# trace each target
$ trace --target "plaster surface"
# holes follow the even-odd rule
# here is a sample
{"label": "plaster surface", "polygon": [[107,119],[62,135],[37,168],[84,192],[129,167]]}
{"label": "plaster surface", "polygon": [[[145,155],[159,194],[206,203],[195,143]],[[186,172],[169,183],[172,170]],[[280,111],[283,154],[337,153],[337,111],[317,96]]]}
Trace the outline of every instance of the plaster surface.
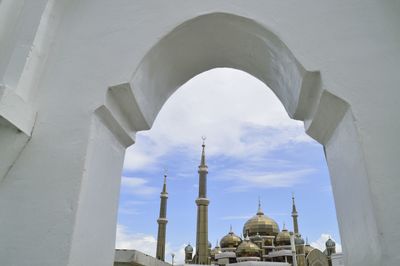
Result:
{"label": "plaster surface", "polygon": [[86,0],[78,1],[56,0],[25,1],[21,0],[2,0],[0,4],[0,88],[11,96],[0,99],[0,214],[0,265],[112,265],[120,175],[125,147],[133,144],[136,131],[149,129],[166,100],[184,83],[197,74],[216,67],[229,67],[243,70],[263,81],[274,91],[292,118],[304,121],[306,132],[324,146],[331,176],[346,265],[399,265],[400,216],[398,209],[400,183],[398,158],[400,125],[398,121],[400,92],[398,88],[400,63],[400,3],[396,1],[274,1],[270,0],[172,1]]}

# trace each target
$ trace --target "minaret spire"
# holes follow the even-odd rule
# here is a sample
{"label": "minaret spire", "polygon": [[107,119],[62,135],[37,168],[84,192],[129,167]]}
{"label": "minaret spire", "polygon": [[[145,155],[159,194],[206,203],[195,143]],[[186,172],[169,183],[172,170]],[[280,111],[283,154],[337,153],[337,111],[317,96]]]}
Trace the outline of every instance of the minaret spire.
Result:
{"label": "minaret spire", "polygon": [[162,193],[167,193],[166,182],[167,175],[166,170],[164,176],[164,181],[163,186]]}
{"label": "minaret spire", "polygon": [[263,213],[261,206],[261,201],[259,196],[258,199],[258,208],[257,215],[264,215],[264,211]]}
{"label": "minaret spire", "polygon": [[202,151],[201,158],[201,162],[200,166],[206,166],[205,157],[205,142],[206,138],[204,135],[202,138],[203,142],[202,143]]}
{"label": "minaret spire", "polygon": [[295,235],[299,235],[298,222],[297,220],[298,216],[298,215],[295,204],[295,200],[294,193],[292,193],[292,213],[291,215],[293,219],[293,223],[294,231]]}
{"label": "minaret spire", "polygon": [[197,222],[196,245],[196,252],[195,263],[200,264],[210,264],[209,258],[208,241],[208,209],[209,201],[207,198],[207,180],[208,168],[206,164],[205,155],[205,143],[206,137],[202,137],[203,142],[202,145],[201,161],[198,169],[199,177],[199,192],[197,200],[196,198],[196,203],[198,207],[197,216]]}
{"label": "minaret spire", "polygon": [[165,261],[165,254],[166,232],[166,225],[168,221],[166,217],[167,207],[167,200],[168,196],[166,182],[167,175],[165,171],[164,177],[164,181],[162,191],[160,194],[160,200],[161,198],[160,206],[160,210],[159,219],[157,220],[158,224],[158,232],[157,243],[156,258],[160,260]]}

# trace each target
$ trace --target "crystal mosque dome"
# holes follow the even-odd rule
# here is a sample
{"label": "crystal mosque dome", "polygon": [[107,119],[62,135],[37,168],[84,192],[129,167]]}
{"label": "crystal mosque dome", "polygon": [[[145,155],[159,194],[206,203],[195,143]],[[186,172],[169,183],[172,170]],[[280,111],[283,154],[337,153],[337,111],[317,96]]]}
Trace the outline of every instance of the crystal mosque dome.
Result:
{"label": "crystal mosque dome", "polygon": [[258,234],[261,236],[277,236],[280,231],[279,228],[278,224],[271,218],[265,215],[261,209],[261,205],[259,202],[259,206],[257,214],[251,218],[244,224],[243,231],[243,235],[247,235],[250,237],[254,236]]}

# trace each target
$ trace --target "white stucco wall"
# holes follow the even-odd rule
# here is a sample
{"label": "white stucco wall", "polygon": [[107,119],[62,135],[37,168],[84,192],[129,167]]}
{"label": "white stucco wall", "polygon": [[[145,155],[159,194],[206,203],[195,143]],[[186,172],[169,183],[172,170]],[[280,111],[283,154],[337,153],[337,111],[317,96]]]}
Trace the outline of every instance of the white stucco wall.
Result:
{"label": "white stucco wall", "polygon": [[336,253],[331,256],[332,266],[342,266],[346,265],[344,263],[343,253]]}
{"label": "white stucco wall", "polygon": [[306,132],[324,145],[332,181],[346,265],[396,265],[400,259],[398,254],[400,233],[397,229],[400,219],[398,208],[400,186],[398,156],[400,149],[397,139],[400,132],[399,114],[400,52],[400,3],[396,1],[278,1],[266,0],[176,1],[89,0],[75,1],[59,0],[39,1],[3,0],[0,4],[0,68],[0,144],[5,143],[0,152],[0,265],[88,265],[88,257],[93,265],[112,265],[120,174],[125,148],[133,143],[136,131],[148,129],[165,101],[179,86],[198,73],[219,66],[240,68],[266,82],[278,96],[291,116],[305,121]]}

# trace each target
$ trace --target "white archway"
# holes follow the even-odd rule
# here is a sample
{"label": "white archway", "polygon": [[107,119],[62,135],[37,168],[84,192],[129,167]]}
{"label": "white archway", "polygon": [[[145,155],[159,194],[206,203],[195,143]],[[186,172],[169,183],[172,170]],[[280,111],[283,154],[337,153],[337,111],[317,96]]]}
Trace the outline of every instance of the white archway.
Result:
{"label": "white archway", "polygon": [[[155,118],[165,102],[181,85],[199,73],[218,67],[229,67],[244,71],[258,78],[270,87],[280,100],[291,118],[304,121],[305,131],[325,147],[327,161],[330,169],[345,255],[349,265],[365,262],[366,253],[371,254],[378,258],[377,242],[360,245],[358,239],[364,235],[363,230],[354,230],[353,225],[355,220],[360,224],[365,222],[365,214],[369,217],[367,227],[371,230],[375,225],[375,219],[370,210],[370,198],[366,176],[364,170],[362,154],[359,150],[358,138],[349,104],[322,87],[319,71],[308,71],[304,68],[276,35],[256,22],[240,16],[224,13],[212,13],[194,18],[181,24],[156,43],[144,57],[135,72],[130,82],[110,87],[107,100],[120,103],[109,107],[112,113],[122,113],[122,110],[111,110],[116,107],[129,105],[120,101],[130,99],[129,107],[135,106],[136,115],[131,117],[133,132],[150,128]],[[352,152],[349,159],[342,155],[341,141],[345,141]],[[347,190],[355,186],[362,188],[359,195],[350,194]],[[348,210],[349,202],[353,202],[356,208],[363,211],[355,212]],[[356,174],[354,180],[344,180],[343,177]],[[351,169],[355,165],[361,169]],[[345,136],[340,135],[345,132]]]}
{"label": "white archway", "polygon": [[[113,259],[119,179],[125,148],[134,143],[135,132],[150,128],[158,112],[168,97],[183,83],[195,75],[211,68],[224,66],[243,70],[263,81],[274,91],[292,118],[304,121],[306,132],[324,146],[331,176],[343,246],[348,265],[397,265],[399,260],[398,202],[400,198],[397,159],[400,147],[397,140],[400,127],[398,123],[398,81],[399,44],[397,36],[398,13],[394,3],[373,1],[345,3],[305,1],[286,3],[274,1],[214,1],[179,2],[181,8],[159,1],[155,6],[153,2],[127,1],[41,1],[30,2],[13,0],[0,2],[0,13],[11,14],[5,17],[7,29],[1,32],[0,53],[7,58],[0,66],[0,143],[16,143],[0,150],[0,265],[109,265]],[[307,70],[306,65],[322,72]]]}

